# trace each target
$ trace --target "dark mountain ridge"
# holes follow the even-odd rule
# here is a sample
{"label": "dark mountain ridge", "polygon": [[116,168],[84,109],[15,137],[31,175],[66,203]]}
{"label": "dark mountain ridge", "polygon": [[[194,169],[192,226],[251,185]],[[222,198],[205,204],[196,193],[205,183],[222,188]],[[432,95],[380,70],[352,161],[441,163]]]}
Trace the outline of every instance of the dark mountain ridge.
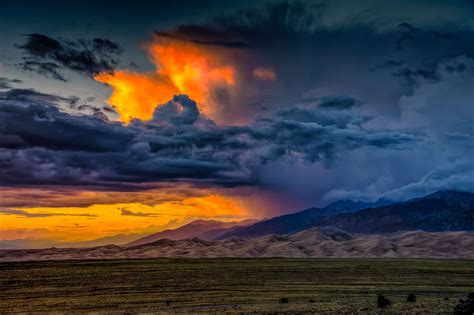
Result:
{"label": "dark mountain ridge", "polygon": [[277,234],[281,235],[286,234],[290,234],[310,228],[314,226],[317,219],[324,217],[330,217],[340,213],[349,213],[357,211],[361,209],[380,206],[388,204],[391,202],[385,199],[381,199],[374,203],[345,200],[334,202],[322,208],[313,207],[302,211],[276,217],[266,220],[258,222],[252,225],[235,229],[218,237],[218,239],[223,239],[231,236],[244,237],[256,237],[271,234]]}
{"label": "dark mountain ridge", "polygon": [[238,228],[222,235],[219,239],[233,236],[242,237],[257,237],[270,234],[290,234],[316,226],[334,226],[346,231],[354,233],[388,233],[408,230],[445,231],[474,230],[474,193],[442,190],[423,197],[416,198],[400,203],[395,203],[385,199],[381,199],[374,203],[347,201],[338,201],[330,204],[323,208],[311,208],[303,211],[277,217],[256,223],[250,226]]}
{"label": "dark mountain ridge", "polygon": [[449,231],[474,231],[474,193],[444,190],[422,197],[409,200],[405,202],[379,207],[361,210],[355,213],[345,213],[318,219],[315,223],[316,226],[333,226],[352,233],[374,234],[379,233],[389,233],[398,231],[415,230],[421,230],[430,232]]}

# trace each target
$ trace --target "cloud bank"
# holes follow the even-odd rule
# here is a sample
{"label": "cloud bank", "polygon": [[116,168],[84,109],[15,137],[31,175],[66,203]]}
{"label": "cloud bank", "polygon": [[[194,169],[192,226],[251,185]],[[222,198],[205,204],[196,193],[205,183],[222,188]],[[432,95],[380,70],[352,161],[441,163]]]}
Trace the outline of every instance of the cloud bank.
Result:
{"label": "cloud bank", "polygon": [[[333,1],[271,1],[207,18],[198,23],[187,22],[155,31],[144,45],[154,70],[117,69],[120,46],[106,40],[71,41],[38,34],[27,35],[25,43],[19,46],[25,59],[19,65],[64,81],[64,70],[75,71],[114,87],[109,101],[127,125],[109,119],[109,107],[76,111],[84,102],[32,90],[11,88],[17,83],[5,78],[0,81],[0,164],[0,180],[3,185],[24,186],[56,185],[83,186],[104,190],[139,190],[156,184],[187,183],[196,187],[256,187],[287,196],[297,208],[345,198],[371,200],[383,197],[401,200],[441,189],[473,190],[473,146],[474,10],[472,1],[455,1],[447,5],[424,1],[388,3]],[[196,75],[200,69],[205,69],[203,76]],[[67,108],[57,103],[69,103]]]}
{"label": "cloud bank", "polygon": [[172,101],[157,107],[150,121],[133,120],[129,125],[102,120],[98,117],[80,115],[76,116],[60,111],[56,106],[47,102],[27,102],[16,94],[11,100],[6,92],[1,100],[0,120],[6,122],[0,128],[0,159],[2,164],[1,177],[2,185],[74,185],[109,186],[160,181],[192,181],[199,185],[237,186],[260,185],[258,171],[260,166],[276,161],[331,164],[346,151],[364,147],[379,149],[402,150],[422,139],[421,134],[382,130],[366,130],[363,125],[369,118],[360,112],[354,100],[343,98],[323,99],[317,102],[269,112],[256,118],[249,126],[221,126],[201,115],[196,103],[184,95],[175,96]]}

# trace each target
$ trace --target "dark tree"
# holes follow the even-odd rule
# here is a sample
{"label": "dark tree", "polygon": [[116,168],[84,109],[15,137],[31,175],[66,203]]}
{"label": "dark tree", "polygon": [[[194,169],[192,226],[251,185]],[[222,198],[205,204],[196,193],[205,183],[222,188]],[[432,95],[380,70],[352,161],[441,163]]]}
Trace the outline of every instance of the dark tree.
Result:
{"label": "dark tree", "polygon": [[280,303],[286,304],[290,302],[289,301],[288,298],[281,298],[280,301]]}
{"label": "dark tree", "polygon": [[454,314],[460,315],[463,314],[474,314],[474,293],[469,293],[466,300],[464,300],[460,299],[458,304],[454,307]]}
{"label": "dark tree", "polygon": [[408,294],[407,299],[406,301],[409,302],[416,302],[416,295],[414,294]]}

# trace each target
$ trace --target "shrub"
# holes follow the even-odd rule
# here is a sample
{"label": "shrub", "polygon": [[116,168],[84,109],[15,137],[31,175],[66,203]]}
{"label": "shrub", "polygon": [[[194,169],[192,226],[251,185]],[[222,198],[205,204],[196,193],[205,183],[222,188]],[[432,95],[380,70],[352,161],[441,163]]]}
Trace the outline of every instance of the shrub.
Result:
{"label": "shrub", "polygon": [[382,295],[379,295],[377,299],[377,307],[380,308],[384,308],[390,305],[391,304],[390,300],[389,300]]}
{"label": "shrub", "polygon": [[454,314],[474,314],[474,293],[471,293],[467,295],[467,300],[464,300],[460,299],[458,304],[454,307]]}
{"label": "shrub", "polygon": [[280,301],[280,303],[286,304],[290,302],[289,301],[288,298],[281,298]]}
{"label": "shrub", "polygon": [[406,301],[409,302],[416,302],[416,295],[414,294],[408,294],[407,299]]}

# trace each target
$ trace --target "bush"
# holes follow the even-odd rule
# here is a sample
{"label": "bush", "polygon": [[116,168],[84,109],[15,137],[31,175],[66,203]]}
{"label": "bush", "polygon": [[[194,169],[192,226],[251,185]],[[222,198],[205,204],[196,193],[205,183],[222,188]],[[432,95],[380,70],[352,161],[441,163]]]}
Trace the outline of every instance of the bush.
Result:
{"label": "bush", "polygon": [[474,314],[474,293],[470,293],[467,297],[467,300],[464,300],[460,299],[458,304],[454,307],[454,313],[457,314]]}
{"label": "bush", "polygon": [[290,302],[289,301],[288,298],[281,298],[280,301],[280,303],[286,304]]}
{"label": "bush", "polygon": [[416,302],[416,295],[414,294],[408,294],[407,299],[406,301],[409,302]]}
{"label": "bush", "polygon": [[377,299],[377,307],[380,308],[384,308],[390,305],[391,304],[390,300],[389,300],[382,295],[379,295]]}

